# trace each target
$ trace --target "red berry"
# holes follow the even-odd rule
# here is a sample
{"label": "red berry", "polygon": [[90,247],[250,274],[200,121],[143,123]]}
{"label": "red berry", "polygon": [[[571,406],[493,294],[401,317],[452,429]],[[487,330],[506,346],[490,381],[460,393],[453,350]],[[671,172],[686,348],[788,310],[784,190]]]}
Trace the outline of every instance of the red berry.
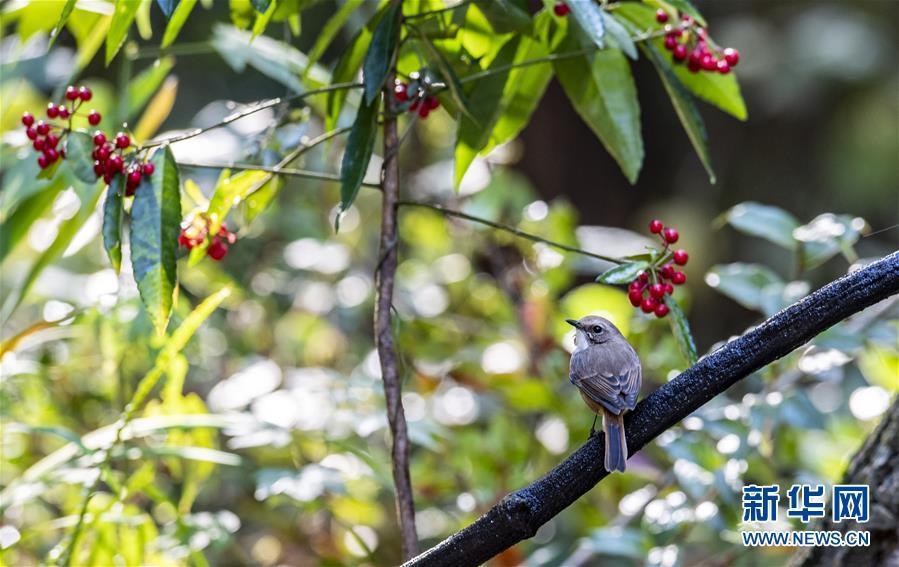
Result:
{"label": "red berry", "polygon": [[151,176],[154,172],[155,171],[155,167],[152,163],[148,162],[142,165],[142,171],[143,175],[147,177]]}
{"label": "red berry", "polygon": [[686,281],[686,276],[683,272],[679,272],[679,271],[674,273],[671,279],[674,285],[683,285]]}
{"label": "red berry", "polygon": [[115,172],[122,171],[124,163],[122,158],[118,155],[113,155],[107,160],[107,164],[106,166],[108,171]]}
{"label": "red berry", "polygon": [[22,124],[27,127],[31,127],[34,123],[34,116],[28,112],[23,112],[21,119]]}
{"label": "red berry", "polygon": [[664,23],[668,21],[669,17],[668,13],[661,9],[658,9],[656,13],[656,21],[659,23]]}
{"label": "red berry", "polygon": [[701,49],[695,48],[690,52],[689,57],[688,63],[692,64],[701,63],[704,53]]}
{"label": "red berry", "polygon": [[117,148],[122,148],[122,149],[126,148],[131,144],[130,139],[128,135],[121,132],[116,135],[115,140],[115,144]]}
{"label": "red berry", "polygon": [[641,292],[636,290],[631,290],[628,294],[628,298],[630,302],[634,307],[638,307],[642,304],[643,296]]}
{"label": "red berry", "polygon": [[728,47],[723,51],[724,59],[729,65],[730,67],[734,67],[739,63],[740,57],[739,51],[737,49]]}
{"label": "red berry", "polygon": [[675,271],[671,264],[665,264],[660,268],[659,272],[661,276],[665,279],[671,279]]}
{"label": "red berry", "polygon": [[418,114],[420,118],[425,119],[429,115],[430,111],[430,107],[428,106],[427,102],[423,103],[418,110]]}
{"label": "red berry", "polygon": [[43,151],[46,147],[46,142],[44,138],[38,138],[34,140],[33,144],[33,148],[37,151]]}
{"label": "red berry", "polygon": [[688,260],[688,254],[684,249],[674,251],[673,256],[673,260],[675,264],[683,266],[687,264]]}
{"label": "red berry", "polygon": [[641,272],[638,276],[638,280],[642,283],[644,284],[648,282],[649,281],[649,277],[647,273],[645,272]]}
{"label": "red berry", "polygon": [[663,231],[662,235],[665,241],[670,244],[677,242],[678,238],[679,238],[679,234],[677,230],[673,228],[667,228]]}
{"label": "red berry", "polygon": [[191,239],[185,233],[183,228],[179,234],[178,241],[180,246],[190,249],[193,247],[193,243]]}
{"label": "red berry", "polygon": [[400,102],[404,102],[408,100],[408,85],[402,82],[397,81],[394,88],[394,96],[396,100]]}
{"label": "red berry", "polygon": [[49,164],[45,155],[41,154],[37,159],[38,164],[41,169],[45,169]]}
{"label": "red berry", "polygon": [[228,245],[223,242],[217,237],[212,240],[212,242],[207,249],[207,255],[214,259],[214,260],[219,261],[227,254],[228,250]]}
{"label": "red berry", "polygon": [[654,311],[655,315],[659,318],[665,317],[669,312],[669,307],[664,303],[659,303],[656,307]]}
{"label": "red berry", "polygon": [[730,73],[730,66],[727,61],[722,59],[722,60],[717,61],[717,68],[718,72],[722,74],[726,74]]}
{"label": "red berry", "polygon": [[652,298],[647,298],[642,301],[641,306],[641,310],[645,313],[650,313],[654,311],[658,304],[656,300]]}
{"label": "red berry", "polygon": [[59,108],[52,102],[48,104],[46,112],[47,116],[52,119],[59,117]]}
{"label": "red berry", "polygon": [[102,146],[106,141],[106,137],[103,132],[98,130],[94,134],[93,138],[93,142],[95,146]]}
{"label": "red berry", "polygon": [[77,88],[73,86],[68,86],[65,92],[65,98],[68,100],[73,101],[77,100],[79,96]]}
{"label": "red berry", "polygon": [[136,169],[129,172],[128,177],[128,182],[137,185],[141,182],[142,175],[139,169]]}
{"label": "red berry", "polygon": [[559,2],[554,5],[553,11],[556,16],[563,17],[570,13],[570,7],[564,2]]}
{"label": "red berry", "polygon": [[687,50],[686,46],[682,44],[678,44],[673,51],[673,56],[674,60],[679,62],[685,60],[687,56]]}
{"label": "red berry", "polygon": [[102,162],[98,160],[94,162],[93,166],[93,170],[95,174],[99,177],[103,174],[105,170],[103,162]]}
{"label": "red berry", "polygon": [[35,140],[37,136],[37,133],[34,127],[27,127],[26,130],[26,136],[31,140]]}
{"label": "red berry", "polygon": [[[126,183],[124,195],[127,197],[130,197],[134,195],[136,190],[136,186]],[[114,175],[107,172],[104,176],[104,180],[108,177],[112,178]],[[106,182],[109,184],[109,181]]]}
{"label": "red berry", "polygon": [[64,119],[65,119],[69,118],[70,114],[69,110],[66,106],[62,105],[61,104],[58,108],[59,118]]}
{"label": "red berry", "polygon": [[688,14],[684,14],[681,16],[681,20],[685,23],[689,24],[692,23],[692,19]]}
{"label": "red berry", "polygon": [[92,92],[87,86],[83,86],[78,89],[78,98],[85,102],[91,100],[92,96]]}
{"label": "red berry", "polygon": [[641,292],[646,286],[646,284],[636,279],[629,284],[629,291],[636,291]]}
{"label": "red berry", "polygon": [[426,104],[429,108],[431,110],[437,109],[440,105],[439,99],[435,97],[431,96],[433,97],[429,97],[425,100]]}
{"label": "red berry", "polygon": [[669,295],[673,294],[674,290],[674,289],[673,285],[669,283],[665,283],[664,285],[665,289],[665,294]]}
{"label": "red berry", "polygon": [[420,100],[416,99],[409,108],[407,112],[415,112],[418,108],[420,104]]}
{"label": "red berry", "polygon": [[111,151],[107,144],[99,147],[95,150],[96,154],[96,159],[103,160],[107,160],[110,156]]}
{"label": "red berry", "polygon": [[44,151],[44,155],[47,159],[49,163],[53,163],[59,158],[59,154],[54,148],[49,148]]}
{"label": "red berry", "polygon": [[94,125],[94,126],[100,123],[102,118],[101,114],[95,110],[92,110],[87,117],[89,124]]}
{"label": "red berry", "polygon": [[653,219],[649,224],[649,231],[654,234],[658,234],[663,230],[664,226],[661,221],[657,219]]}
{"label": "red berry", "polygon": [[654,284],[648,288],[651,296],[656,299],[661,299],[664,295],[665,290],[664,285],[660,284]]}
{"label": "red berry", "polygon": [[665,38],[664,43],[664,47],[668,50],[674,50],[678,44],[676,36],[673,34],[668,34]]}
{"label": "red berry", "polygon": [[692,73],[697,73],[701,70],[702,66],[701,62],[691,59],[687,63],[688,70]]}
{"label": "red berry", "polygon": [[39,121],[36,126],[35,129],[36,127],[37,134],[44,136],[45,135],[49,132],[49,125],[43,122],[44,121]]}
{"label": "red berry", "polygon": [[704,53],[701,58],[701,68],[707,71],[712,71],[716,70],[718,61],[714,56],[709,53]]}
{"label": "red berry", "polygon": [[55,135],[51,134],[49,134],[46,138],[46,146],[50,148],[56,148],[59,142],[59,137]]}

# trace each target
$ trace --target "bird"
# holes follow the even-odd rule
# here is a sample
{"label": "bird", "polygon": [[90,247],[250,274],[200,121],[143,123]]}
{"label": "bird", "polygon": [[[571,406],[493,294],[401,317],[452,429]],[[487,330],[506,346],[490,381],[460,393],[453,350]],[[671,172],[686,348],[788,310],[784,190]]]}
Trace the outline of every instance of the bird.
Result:
{"label": "bird", "polygon": [[608,472],[625,471],[628,452],[623,420],[625,413],[634,409],[641,385],[642,375],[640,360],[635,350],[611,321],[599,316],[589,315],[578,320],[566,319],[576,330],[575,339],[575,349],[571,355],[569,381],[577,387],[585,403],[596,414],[590,434],[591,439],[595,433],[596,418],[602,413],[605,438],[605,451],[604,466]]}

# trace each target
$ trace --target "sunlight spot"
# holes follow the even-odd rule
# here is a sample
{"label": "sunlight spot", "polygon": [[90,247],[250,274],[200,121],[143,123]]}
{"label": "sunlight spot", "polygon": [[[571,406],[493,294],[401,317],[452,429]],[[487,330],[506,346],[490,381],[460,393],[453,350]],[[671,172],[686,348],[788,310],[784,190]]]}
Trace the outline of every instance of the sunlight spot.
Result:
{"label": "sunlight spot", "polygon": [[878,386],[857,388],[851,395],[849,401],[849,406],[850,410],[855,417],[862,420],[870,420],[878,417],[886,411],[889,405],[890,399],[889,393],[884,389]]}

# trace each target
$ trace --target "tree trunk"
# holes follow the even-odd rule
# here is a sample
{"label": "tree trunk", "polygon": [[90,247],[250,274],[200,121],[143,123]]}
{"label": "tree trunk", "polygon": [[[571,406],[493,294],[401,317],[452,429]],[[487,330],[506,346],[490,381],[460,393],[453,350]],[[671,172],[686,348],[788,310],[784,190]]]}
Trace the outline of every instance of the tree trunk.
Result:
{"label": "tree trunk", "polygon": [[870,532],[870,545],[865,547],[824,547],[804,548],[795,555],[791,565],[795,567],[816,567],[899,566],[899,397],[897,397],[876,430],[871,434],[860,451],[855,456],[849,466],[843,480],[843,484],[864,484],[870,486],[870,521],[862,524],[851,521],[835,523],[826,518],[813,529],[845,532],[855,530]]}

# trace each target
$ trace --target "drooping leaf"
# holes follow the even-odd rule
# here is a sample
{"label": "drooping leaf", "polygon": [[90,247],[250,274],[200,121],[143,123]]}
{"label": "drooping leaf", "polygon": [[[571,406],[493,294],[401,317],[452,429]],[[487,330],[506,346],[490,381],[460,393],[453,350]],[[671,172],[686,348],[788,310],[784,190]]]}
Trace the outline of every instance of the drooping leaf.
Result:
{"label": "drooping leaf", "polygon": [[93,159],[92,154],[94,147],[91,136],[86,133],[79,131],[71,131],[67,137],[66,145],[67,161],[75,175],[82,181],[93,184],[97,179],[97,175],[93,172]]}
{"label": "drooping leaf", "polygon": [[575,20],[580,27],[595,45],[601,50],[605,47],[605,19],[603,15],[603,11],[599,4],[590,0],[571,0],[566,3],[570,9]]}
{"label": "drooping leaf", "polygon": [[800,226],[798,220],[791,214],[777,207],[749,201],[737,204],[726,212],[724,216],[726,222],[742,233],[763,238],[789,250],[795,250],[798,244],[792,233]]}
{"label": "drooping leaf", "polygon": [[119,273],[121,265],[122,253],[121,227],[123,212],[123,176],[119,175],[114,178],[112,183],[107,190],[103,211],[102,235],[104,248],[115,271]]}
{"label": "drooping leaf", "polygon": [[105,62],[108,67],[123,44],[126,38],[131,25],[140,6],[140,2],[132,0],[116,0],[113,14],[108,33],[106,36],[106,51]]}
{"label": "drooping leaf", "polygon": [[242,201],[240,209],[244,222],[248,224],[252,222],[255,218],[265,210],[277,195],[283,185],[283,179],[279,176],[273,176],[270,180],[251,193]]}
{"label": "drooping leaf", "polygon": [[156,0],[159,7],[166,17],[167,19],[171,18],[175,10],[178,5],[180,0]]}
{"label": "drooping leaf", "polygon": [[166,78],[174,65],[174,57],[166,57],[156,61],[149,67],[137,75],[130,83],[128,89],[128,96],[127,111],[129,119],[135,117],[158,89]]}
{"label": "drooping leaf", "polygon": [[171,15],[165,30],[161,44],[162,48],[167,48],[174,42],[191,12],[196,4],[198,0],[180,0],[177,7]]}
{"label": "drooping leaf", "polygon": [[615,15],[603,11],[602,14],[606,32],[614,41],[619,48],[633,60],[637,60],[637,50],[633,40],[630,34],[623,24],[616,19]]}
{"label": "drooping leaf", "polygon": [[380,98],[375,98],[371,103],[364,101],[360,104],[358,113],[349,136],[346,148],[341,165],[341,195],[340,210],[344,211],[348,209],[355,199],[363,181],[372,153],[377,132],[377,118]]}
{"label": "drooping leaf", "polygon": [[698,358],[697,350],[692,336],[687,318],[676,301],[669,295],[665,295],[665,302],[670,311],[668,319],[677,343],[682,355],[691,366],[697,362]]}
{"label": "drooping leaf", "polygon": [[147,106],[133,131],[135,140],[141,142],[148,139],[155,134],[168,116],[174,106],[178,87],[178,79],[174,75],[166,78],[163,85],[155,95]]}
{"label": "drooping leaf", "polygon": [[150,19],[151,6],[152,0],[142,0],[139,8],[135,16],[135,24],[140,38],[146,41],[152,39],[152,25]]}
{"label": "drooping leaf", "polygon": [[142,301],[159,334],[165,331],[171,311],[176,281],[176,257],[181,218],[181,209],[178,171],[171,149],[167,146],[154,154],[151,162],[155,167],[153,175],[143,180],[136,190],[131,212],[131,229],[130,234],[132,267]]}
{"label": "drooping leaf", "polygon": [[326,23],[319,33],[313,46],[308,55],[308,67],[304,74],[308,72],[309,68],[320,60],[321,57],[350,17],[356,10],[364,4],[365,0],[347,0],[340,8]]}
{"label": "drooping leaf", "polygon": [[455,186],[458,188],[465,173],[477,154],[489,143],[491,133],[502,111],[502,97],[509,75],[508,65],[512,62],[518,50],[519,38],[514,36],[505,43],[491,63],[487,70],[499,70],[497,72],[477,81],[469,97],[473,102],[470,108],[471,117],[464,115],[460,117],[455,152]]}
{"label": "drooping leaf", "polygon": [[622,264],[611,268],[596,278],[597,283],[612,284],[628,284],[636,278],[649,267],[649,263],[645,261],[638,261]]}
{"label": "drooping leaf", "polygon": [[401,2],[392,2],[375,29],[372,39],[363,63],[364,93],[366,105],[371,105],[384,85],[397,47],[397,37],[399,30],[399,19],[401,7]]}
{"label": "drooping leaf", "polygon": [[[345,50],[335,66],[332,77],[334,83],[348,82],[353,80],[362,64],[372,39],[372,29],[380,14],[376,14],[366,26],[360,29],[350,44]],[[325,130],[332,131],[336,126],[348,94],[348,89],[329,91],[327,98],[327,111],[325,121]]]}
{"label": "drooping leaf", "polygon": [[50,38],[48,46],[48,50],[52,48],[59,34],[67,22],[76,5],[77,0],[66,0],[57,23],[50,35]]}
{"label": "drooping leaf", "polygon": [[251,170],[241,172],[228,177],[217,184],[215,191],[209,202],[207,210],[207,215],[210,221],[209,230],[211,234],[217,234],[222,223],[232,209],[244,200],[246,196],[260,188],[272,178],[273,174],[268,172]]}
{"label": "drooping leaf", "polygon": [[474,4],[479,8],[489,22],[494,31],[498,34],[502,34],[515,32],[530,35],[533,31],[533,23],[526,4],[519,3],[514,0],[475,0]]}
{"label": "drooping leaf", "polygon": [[732,263],[725,265],[716,265],[711,268],[706,278],[706,282],[714,289],[745,307],[754,310],[763,311],[769,297],[781,295],[785,284],[778,274],[763,265],[743,263]]}
{"label": "drooping leaf", "polygon": [[[562,87],[577,112],[598,137],[608,151],[617,162],[630,182],[635,183],[642,165],[644,153],[640,125],[640,110],[636,90],[628,61],[618,49],[604,49],[580,56],[557,59],[553,64]],[[560,43],[557,52],[573,51],[578,47],[570,37]]]}
{"label": "drooping leaf", "polygon": [[264,12],[256,16],[252,29],[252,38],[255,38],[263,33],[267,27],[277,9],[279,0],[269,0],[270,3]]}

